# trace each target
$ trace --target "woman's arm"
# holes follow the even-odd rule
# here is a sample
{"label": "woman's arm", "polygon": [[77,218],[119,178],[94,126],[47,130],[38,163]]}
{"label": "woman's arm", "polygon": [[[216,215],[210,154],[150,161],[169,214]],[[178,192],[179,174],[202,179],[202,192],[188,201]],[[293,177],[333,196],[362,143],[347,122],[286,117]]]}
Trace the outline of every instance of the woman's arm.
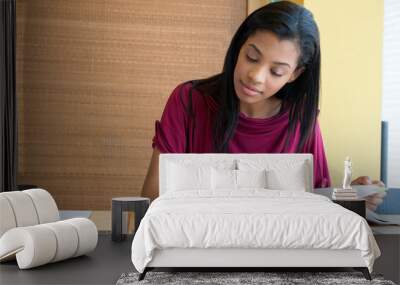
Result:
{"label": "woman's arm", "polygon": [[[372,211],[375,211],[379,205],[383,202],[384,197],[386,196],[386,192],[377,192],[379,193],[372,194],[366,197],[365,196],[366,202],[366,207]],[[356,179],[352,181],[351,185],[369,185],[373,184],[378,186],[379,187],[385,187],[385,185],[382,181],[376,180],[371,181],[370,177],[368,176],[361,176]]]}
{"label": "woman's arm", "polygon": [[160,121],[156,121],[155,126],[155,135],[152,144],[153,152],[147,174],[146,175],[141,194],[143,197],[147,197],[153,200],[159,196],[159,157],[160,153],[186,153],[186,132],[188,128],[188,123],[190,119],[187,113],[187,106],[190,104],[189,95],[192,83],[182,83],[175,88],[170,96],[169,96]]}
{"label": "woman's arm", "polygon": [[156,148],[154,148],[147,174],[145,178],[142,190],[141,196],[150,198],[151,200],[152,201],[159,196],[159,186],[158,182],[159,174],[159,157],[160,151]]}

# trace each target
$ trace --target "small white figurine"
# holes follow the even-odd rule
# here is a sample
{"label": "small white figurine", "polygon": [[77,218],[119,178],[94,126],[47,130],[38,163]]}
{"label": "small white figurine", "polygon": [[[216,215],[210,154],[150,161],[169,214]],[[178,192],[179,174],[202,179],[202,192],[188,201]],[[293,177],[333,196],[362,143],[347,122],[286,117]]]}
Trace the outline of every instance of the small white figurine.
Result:
{"label": "small white figurine", "polygon": [[352,189],[351,185],[352,173],[352,164],[351,160],[349,156],[347,156],[345,161],[344,162],[344,174],[343,185],[343,189]]}

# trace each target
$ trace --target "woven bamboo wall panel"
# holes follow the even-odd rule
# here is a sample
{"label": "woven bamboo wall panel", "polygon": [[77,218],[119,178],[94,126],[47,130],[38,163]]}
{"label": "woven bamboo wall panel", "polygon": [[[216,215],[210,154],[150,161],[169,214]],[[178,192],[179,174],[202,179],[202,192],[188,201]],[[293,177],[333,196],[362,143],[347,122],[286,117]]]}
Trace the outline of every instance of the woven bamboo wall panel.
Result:
{"label": "woven bamboo wall panel", "polygon": [[19,184],[36,184],[52,192],[60,209],[86,209],[101,210],[110,208],[111,197],[139,195],[152,153],[151,142],[154,132],[154,121],[159,119],[168,96],[176,85],[187,80],[207,77],[220,71],[227,48],[233,34],[246,15],[246,1],[229,0],[171,0],[167,1],[93,0],[17,0],[17,84],[19,135]]}

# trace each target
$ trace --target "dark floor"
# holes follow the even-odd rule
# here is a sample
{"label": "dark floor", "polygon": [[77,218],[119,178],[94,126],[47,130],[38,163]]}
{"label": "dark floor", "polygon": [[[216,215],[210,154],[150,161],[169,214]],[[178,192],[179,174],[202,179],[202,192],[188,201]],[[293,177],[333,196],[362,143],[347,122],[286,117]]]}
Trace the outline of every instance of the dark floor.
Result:
{"label": "dark floor", "polygon": [[[96,250],[86,256],[79,257],[45,265],[36,268],[25,270],[19,270],[16,261],[4,263],[0,263],[0,285],[19,284],[115,284],[122,273],[131,272],[135,271],[130,258],[131,246],[132,237],[122,242],[111,242],[111,234],[100,234],[98,244]],[[323,271],[327,272],[344,271],[355,271],[351,268],[270,268],[264,271],[303,271],[314,272]],[[194,268],[190,269],[181,268],[177,271],[193,271]],[[175,269],[160,269],[155,271],[175,271]],[[198,269],[194,271],[208,271],[209,269]],[[379,266],[379,259],[377,259],[376,270]],[[220,269],[223,271],[230,271],[233,269]],[[252,271],[248,267],[245,271]],[[212,271],[221,271],[214,268]],[[260,271],[260,269],[255,269],[255,271]],[[377,273],[381,273],[378,269]],[[379,245],[379,238],[377,240]]]}
{"label": "dark floor", "polygon": [[111,242],[111,235],[100,234],[98,244],[96,250],[87,255],[50,264],[27,270],[19,270],[16,261],[4,263],[0,263],[0,285],[17,284],[115,284],[122,273],[135,271],[130,258],[131,242],[130,240],[122,242]]}
{"label": "dark floor", "polygon": [[[36,268],[25,270],[19,270],[16,261],[0,264],[0,285],[19,284],[115,284],[122,273],[135,271],[130,258],[131,244],[132,238],[122,242],[111,242],[111,235],[100,234],[98,244],[95,251],[87,255],[55,263],[48,264]],[[353,271],[349,268],[312,268],[304,269],[303,268],[295,269],[291,268],[289,271]],[[211,269],[202,269],[198,268],[194,271],[208,271]],[[160,271],[173,271],[176,269],[160,269]],[[267,271],[281,271],[277,268],[266,270]],[[194,270],[192,269],[179,268],[180,271]],[[232,269],[226,268],[221,270],[224,271],[231,271]],[[245,271],[252,271],[248,267]],[[212,271],[219,271],[216,268]],[[261,269],[255,269],[257,272]],[[284,272],[289,270],[283,269]]]}

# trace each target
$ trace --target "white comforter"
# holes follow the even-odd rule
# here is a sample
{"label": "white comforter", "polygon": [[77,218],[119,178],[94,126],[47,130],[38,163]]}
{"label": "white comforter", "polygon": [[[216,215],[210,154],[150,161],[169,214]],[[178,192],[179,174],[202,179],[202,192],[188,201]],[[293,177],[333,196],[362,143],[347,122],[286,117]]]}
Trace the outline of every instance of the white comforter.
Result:
{"label": "white comforter", "polygon": [[358,249],[370,272],[372,271],[374,260],[380,256],[380,252],[370,228],[365,219],[354,213],[334,203],[324,196],[305,192],[249,189],[239,191],[222,193],[217,197],[204,193],[200,195],[195,191],[185,191],[184,194],[168,193],[154,200],[145,216],[141,222],[132,244],[132,261],[136,269],[141,273],[152,258],[154,249],[175,248],[281,248]]}

